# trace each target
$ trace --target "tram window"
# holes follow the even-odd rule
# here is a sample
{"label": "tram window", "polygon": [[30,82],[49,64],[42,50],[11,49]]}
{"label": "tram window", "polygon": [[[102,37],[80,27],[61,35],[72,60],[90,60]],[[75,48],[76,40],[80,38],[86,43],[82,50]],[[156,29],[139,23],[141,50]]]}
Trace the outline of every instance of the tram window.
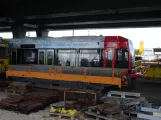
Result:
{"label": "tram window", "polygon": [[107,49],[106,52],[106,67],[107,67],[111,68],[112,66],[112,49]]}
{"label": "tram window", "polygon": [[104,52],[104,49],[101,49],[100,54],[100,67],[103,67],[104,63],[103,54],[104,54],[103,50]]}
{"label": "tram window", "polygon": [[80,50],[79,65],[79,66],[92,67],[99,67],[100,65],[100,58],[99,60],[100,56],[100,50],[98,49],[93,50],[89,50],[85,49],[87,50]]}
{"label": "tram window", "polygon": [[128,50],[126,49],[115,49],[115,67],[118,68],[127,68],[128,66]]}
{"label": "tram window", "polygon": [[125,60],[128,61],[128,51],[125,51]]}
{"label": "tram window", "polygon": [[19,49],[18,51],[18,55],[20,59],[19,58],[18,63],[23,64],[37,64],[37,58],[38,50],[36,49],[30,50],[32,49],[28,50],[30,49]]}
{"label": "tram window", "polygon": [[58,50],[58,61],[61,66],[76,66],[76,50]]}
{"label": "tram window", "polygon": [[121,60],[119,61],[123,60],[122,56],[123,58],[122,54],[122,50],[118,50],[118,54],[117,52],[118,56],[118,60]]}

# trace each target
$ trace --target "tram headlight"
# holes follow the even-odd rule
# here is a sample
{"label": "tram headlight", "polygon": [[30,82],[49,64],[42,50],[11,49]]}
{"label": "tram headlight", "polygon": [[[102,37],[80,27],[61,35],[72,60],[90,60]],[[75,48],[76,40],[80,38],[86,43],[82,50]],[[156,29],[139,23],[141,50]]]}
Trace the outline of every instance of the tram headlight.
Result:
{"label": "tram headlight", "polygon": [[136,73],[136,70],[134,69],[133,68],[131,72],[132,74]]}

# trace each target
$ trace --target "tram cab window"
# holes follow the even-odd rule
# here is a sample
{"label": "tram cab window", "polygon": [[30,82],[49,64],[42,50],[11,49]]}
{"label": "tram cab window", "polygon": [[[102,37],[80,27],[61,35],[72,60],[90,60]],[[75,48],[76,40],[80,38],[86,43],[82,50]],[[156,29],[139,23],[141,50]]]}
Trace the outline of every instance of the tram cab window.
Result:
{"label": "tram cab window", "polygon": [[66,50],[68,49],[65,50],[61,49],[63,50],[58,50],[58,57],[57,64],[63,66],[76,66],[76,50]]}
{"label": "tram cab window", "polygon": [[128,66],[128,50],[126,49],[115,49],[115,68],[127,68]]}
{"label": "tram cab window", "polygon": [[100,56],[100,50],[99,49],[89,50],[85,49],[87,50],[80,50],[79,59],[79,66],[90,67],[99,67],[100,65],[100,58],[99,60]]}

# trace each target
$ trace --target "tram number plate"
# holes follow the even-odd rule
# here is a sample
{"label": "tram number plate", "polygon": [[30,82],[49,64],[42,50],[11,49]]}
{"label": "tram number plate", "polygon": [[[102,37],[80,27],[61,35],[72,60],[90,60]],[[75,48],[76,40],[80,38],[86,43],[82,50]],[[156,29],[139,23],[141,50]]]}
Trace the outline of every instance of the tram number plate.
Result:
{"label": "tram number plate", "polygon": [[117,43],[115,42],[108,42],[106,47],[117,47]]}

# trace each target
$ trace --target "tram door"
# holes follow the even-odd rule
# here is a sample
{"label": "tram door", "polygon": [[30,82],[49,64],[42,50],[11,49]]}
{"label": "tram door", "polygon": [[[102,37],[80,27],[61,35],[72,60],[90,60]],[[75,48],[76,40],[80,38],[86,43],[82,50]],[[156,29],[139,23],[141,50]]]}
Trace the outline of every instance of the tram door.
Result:
{"label": "tram door", "polygon": [[12,50],[11,53],[11,64],[17,64],[17,50]]}
{"label": "tram door", "polygon": [[38,52],[38,64],[44,65],[45,63],[45,49],[40,49]]}
{"label": "tram door", "polygon": [[54,49],[50,49],[46,50],[46,64],[49,65],[54,65]]}
{"label": "tram door", "polygon": [[112,48],[108,48],[104,50],[104,54],[105,58],[104,57],[105,61],[104,67],[111,68],[115,66],[113,66],[114,62],[114,56],[115,58],[114,53],[114,49]]}

